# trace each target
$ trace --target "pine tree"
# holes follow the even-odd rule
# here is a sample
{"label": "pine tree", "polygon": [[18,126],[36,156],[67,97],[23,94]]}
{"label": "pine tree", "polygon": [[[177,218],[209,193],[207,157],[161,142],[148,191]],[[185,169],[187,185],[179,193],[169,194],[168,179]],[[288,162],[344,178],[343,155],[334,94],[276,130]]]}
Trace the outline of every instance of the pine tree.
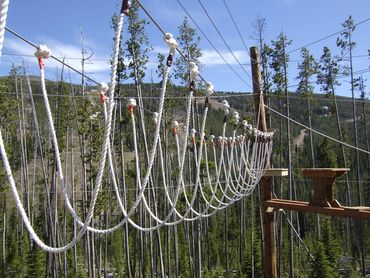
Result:
{"label": "pine tree", "polygon": [[[353,125],[354,136],[356,149],[355,155],[356,154],[355,158],[356,176],[357,181],[361,180],[360,171],[360,164],[358,146],[359,148],[358,138],[357,115],[356,109],[355,92],[355,86],[356,81],[354,77],[353,70],[353,59],[352,61],[353,50],[356,46],[356,42],[353,41],[352,37],[354,32],[356,28],[351,14],[348,18],[341,26],[345,29],[340,33],[340,37],[337,38],[337,46],[341,49],[341,53],[342,59],[348,52],[349,56],[349,64],[345,66],[349,70],[352,98]],[[358,201],[361,205],[362,198],[361,200],[362,189],[360,183],[358,183],[357,190],[358,190],[357,195]]]}
{"label": "pine tree", "polygon": [[327,138],[324,138],[321,144],[319,145],[317,153],[317,165],[318,167],[331,168],[336,168],[337,166],[337,157],[336,152],[334,149],[332,145]]}
{"label": "pine tree", "polygon": [[315,167],[315,160],[313,144],[313,137],[311,129],[312,129],[312,111],[311,106],[314,87],[311,81],[312,77],[317,73],[317,63],[307,48],[302,48],[301,53],[302,62],[298,64],[298,68],[299,72],[297,78],[296,78],[299,82],[296,92],[300,94],[306,101],[308,113],[309,130],[310,140],[312,167]]}
{"label": "pine tree", "polygon": [[186,85],[189,83],[189,69],[188,62],[194,62],[200,69],[202,66],[200,60],[202,53],[199,47],[200,39],[196,30],[190,25],[188,17],[185,17],[182,23],[178,28],[179,32],[179,36],[177,37],[177,41],[179,44],[179,48],[185,56],[178,57],[174,63],[175,66],[174,71],[174,75],[175,79],[180,80],[181,84]]}
{"label": "pine tree", "polygon": [[324,245],[324,251],[327,258],[328,258],[329,264],[332,268],[332,269],[336,269],[338,265],[338,261],[340,254],[340,249],[338,241],[333,230],[331,222],[329,217],[325,217],[323,220],[322,225],[322,235],[321,233],[322,238],[322,242]]}
{"label": "pine tree", "polygon": [[325,253],[323,243],[319,241],[314,243],[315,244],[311,250],[313,249],[313,255],[315,259],[311,264],[311,268],[310,275],[309,277],[316,278],[334,278],[335,276],[334,272]]}
{"label": "pine tree", "polygon": [[[337,60],[332,57],[330,49],[327,47],[323,47],[323,54],[320,59],[319,68],[317,78],[317,84],[321,85],[321,89],[325,94],[326,96],[331,97],[333,104],[333,109],[335,113],[336,121],[339,138],[342,142],[344,140],[337,102],[336,95],[336,87],[340,85],[337,76],[340,71],[340,68]],[[347,156],[343,145],[341,143],[341,158],[338,164],[342,167],[347,168]],[[351,193],[348,175],[346,175],[347,204],[350,205]]]}
{"label": "pine tree", "polygon": [[135,83],[142,84],[143,79],[145,76],[145,71],[147,68],[147,64],[149,60],[148,53],[152,50],[147,33],[146,34],[145,26],[149,24],[145,19],[140,18],[139,11],[139,4],[134,0],[130,8],[128,19],[128,30],[130,37],[125,43],[125,49],[124,51],[126,59],[129,61],[128,66],[125,73],[125,77],[134,79]]}

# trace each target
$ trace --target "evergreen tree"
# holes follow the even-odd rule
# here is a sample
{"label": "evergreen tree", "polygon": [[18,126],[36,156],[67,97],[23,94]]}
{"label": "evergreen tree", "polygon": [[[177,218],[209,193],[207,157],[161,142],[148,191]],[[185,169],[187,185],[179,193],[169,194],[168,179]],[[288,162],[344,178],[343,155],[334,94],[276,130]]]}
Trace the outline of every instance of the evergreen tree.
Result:
{"label": "evergreen tree", "polygon": [[296,78],[299,82],[296,92],[300,94],[305,97],[312,97],[313,91],[314,91],[314,87],[311,80],[313,76],[317,73],[317,69],[318,65],[313,56],[309,51],[307,48],[302,48],[301,53],[302,62],[298,64],[298,68],[299,72],[297,78]]}
{"label": "evergreen tree", "polygon": [[253,32],[252,38],[257,42],[260,54],[261,67],[261,71],[264,93],[269,93],[272,85],[271,82],[271,73],[269,67],[269,60],[272,53],[272,48],[265,42],[265,38],[267,29],[267,23],[266,18],[258,16],[254,23],[252,24],[254,29],[254,34]]}
{"label": "evergreen tree", "polygon": [[178,57],[174,63],[175,66],[174,71],[174,77],[178,80],[180,80],[181,84],[185,85],[189,83],[189,69],[188,62],[194,62],[200,69],[202,65],[199,59],[203,56],[200,47],[199,49],[200,38],[196,30],[190,25],[188,17],[185,17],[182,23],[179,27],[179,36],[177,37],[177,41],[179,44],[179,48],[185,56]]}
{"label": "evergreen tree", "polygon": [[324,138],[321,144],[319,145],[317,153],[317,165],[318,167],[331,168],[336,168],[337,166],[337,157],[336,152],[334,149],[332,145],[327,138]]}
{"label": "evergreen tree", "polygon": [[340,254],[340,251],[338,241],[333,230],[331,222],[329,217],[325,217],[323,220],[322,225],[322,233],[321,233],[324,250],[326,256],[332,269],[336,269],[338,265],[337,265]]}
{"label": "evergreen tree", "polygon": [[289,59],[289,55],[286,52],[286,47],[290,45],[293,42],[287,38],[283,32],[281,32],[275,41],[272,41],[272,47],[270,67],[273,69],[272,79],[274,86],[274,92],[279,95],[283,95],[288,89],[287,78],[287,71]]}
{"label": "evergreen tree", "polygon": [[340,68],[338,64],[338,61],[332,57],[330,49],[328,47],[324,47],[323,50],[323,55],[321,56],[319,65],[317,83],[321,86],[321,90],[328,96],[333,96],[335,93],[335,87],[340,85],[340,82],[338,81],[337,76],[340,70]]}
{"label": "evergreen tree", "polygon": [[298,68],[299,72],[297,78],[296,78],[299,82],[298,87],[296,92],[303,96],[306,101],[307,105],[308,115],[310,142],[311,153],[312,167],[315,167],[315,162],[313,142],[313,137],[311,129],[312,129],[312,112],[311,105],[314,87],[311,81],[312,77],[316,74],[317,70],[317,63],[307,48],[302,48],[301,52],[301,56],[303,60],[302,62],[298,64]]}
{"label": "evergreen tree", "polygon": [[[356,43],[352,39],[353,32],[355,31],[355,25],[351,14],[346,21],[341,24],[344,30],[337,39],[337,45],[341,50],[341,54],[343,58],[348,52],[349,56],[349,64],[345,66],[349,71],[350,75],[350,79],[352,98],[353,125],[354,137],[355,145],[356,149],[355,154],[355,167],[356,178],[359,182],[361,178],[360,173],[360,161],[358,148],[359,146],[358,139],[357,114],[356,110],[355,91],[355,80],[353,72],[353,59],[352,61],[353,50],[356,46]],[[357,190],[357,198],[359,203],[361,204],[362,200],[361,196],[362,192],[362,186],[358,182]]]}
{"label": "evergreen tree", "polygon": [[[340,85],[337,76],[340,71],[340,68],[337,60],[332,57],[330,49],[327,47],[323,47],[323,54],[320,59],[320,66],[318,71],[317,82],[321,86],[321,90],[325,93],[326,96],[331,97],[333,105],[333,109],[332,110],[335,114],[338,133],[340,141],[343,141],[344,139],[341,122],[339,114],[338,106],[335,91],[336,93],[336,87]],[[344,147],[341,143],[341,158],[338,164],[343,167],[347,169],[347,155],[345,151]],[[347,204],[350,205],[350,200],[351,192],[349,184],[349,179],[347,174],[346,177]],[[323,167],[328,167],[327,165]]]}
{"label": "evergreen tree", "polygon": [[146,66],[149,60],[148,53],[153,49],[149,42],[149,39],[146,33],[145,26],[149,24],[145,19],[141,19],[139,13],[139,4],[134,0],[130,8],[128,19],[128,30],[130,37],[125,43],[125,56],[129,62],[126,69],[125,78],[134,78],[135,83],[142,84],[142,81],[145,75]]}
{"label": "evergreen tree", "polygon": [[316,278],[333,278],[335,277],[334,272],[325,253],[323,243],[319,241],[320,242],[316,242],[311,250],[313,249],[313,255],[315,259],[311,264],[311,268],[310,275],[309,277]]}

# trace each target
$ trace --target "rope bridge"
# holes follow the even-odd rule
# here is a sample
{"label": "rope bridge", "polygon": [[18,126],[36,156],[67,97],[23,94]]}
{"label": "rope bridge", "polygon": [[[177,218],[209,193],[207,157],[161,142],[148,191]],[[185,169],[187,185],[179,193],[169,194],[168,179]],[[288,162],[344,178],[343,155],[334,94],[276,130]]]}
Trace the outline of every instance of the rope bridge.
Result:
{"label": "rope bridge", "polygon": [[[110,86],[101,82],[99,89],[101,103],[100,108],[101,120],[95,113],[90,119],[99,120],[104,127],[104,132],[96,178],[86,215],[79,215],[71,199],[69,179],[65,177],[55,125],[51,110],[45,82],[46,61],[51,55],[51,51],[44,45],[38,46],[35,53],[39,65],[41,89],[55,160],[60,188],[65,206],[80,228],[71,241],[62,246],[51,246],[45,243],[35,230],[20,198],[4,144],[0,129],[0,150],[6,174],[17,208],[30,235],[35,243],[46,252],[61,253],[71,248],[88,232],[103,234],[112,233],[127,223],[141,231],[153,231],[165,226],[177,225],[185,221],[194,221],[205,217],[209,217],[231,205],[242,198],[251,194],[269,165],[268,160],[271,154],[273,133],[260,131],[246,121],[241,121],[239,113],[231,108],[225,99],[222,104],[223,110],[222,133],[217,136],[213,135],[206,138],[205,132],[209,107],[209,98],[214,91],[211,83],[207,82],[207,87],[202,118],[197,127],[190,123],[195,122],[195,116],[192,110],[196,88],[195,84],[200,75],[196,64],[189,62],[190,82],[186,100],[186,112],[182,122],[174,121],[171,127],[164,125],[164,115],[168,78],[170,74],[178,45],[171,33],[164,33],[164,41],[168,47],[168,54],[156,112],[150,114],[153,130],[147,134],[139,127],[143,126],[147,117],[137,117],[137,104],[135,99],[128,99],[127,104],[127,111],[129,115],[134,152],[135,186],[135,198],[130,201],[120,193],[129,189],[126,175],[120,181],[116,169],[115,152],[116,144],[114,139],[116,102],[114,95],[116,84],[117,67],[124,19],[128,14],[130,5],[128,1],[123,1],[115,36],[114,52],[112,62]],[[111,180],[117,200],[116,208],[122,215],[122,219],[117,225],[104,229],[93,228],[92,223],[98,198],[102,192],[103,179]],[[153,188],[163,187],[166,212],[158,213],[157,200],[151,201]],[[167,167],[165,150],[167,151],[166,133],[172,132],[175,147],[170,154],[175,162],[175,167]],[[145,225],[135,222],[135,216],[139,209],[143,207],[153,224]],[[6,13],[9,1],[2,1],[2,21],[0,25],[0,50],[2,45],[5,28]],[[150,147],[146,153],[139,150],[142,140],[149,143]],[[32,114],[37,121],[37,114],[34,106],[32,106]],[[171,186],[170,176],[175,179],[175,187]],[[231,135],[226,131],[231,127]],[[214,165],[214,169],[210,169],[210,165]],[[188,161],[190,167],[185,167]],[[186,185],[192,181],[192,186]]]}

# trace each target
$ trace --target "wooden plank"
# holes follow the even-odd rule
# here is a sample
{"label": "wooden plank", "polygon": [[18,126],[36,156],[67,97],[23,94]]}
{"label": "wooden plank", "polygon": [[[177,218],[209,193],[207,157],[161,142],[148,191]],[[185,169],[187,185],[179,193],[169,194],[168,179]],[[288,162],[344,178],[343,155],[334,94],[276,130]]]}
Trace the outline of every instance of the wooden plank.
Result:
{"label": "wooden plank", "polygon": [[324,177],[329,177],[327,178],[334,177],[338,177],[342,176],[351,170],[348,168],[302,168],[303,174],[304,176],[309,177],[317,178]]}
{"label": "wooden plank", "polygon": [[288,169],[286,168],[270,168],[265,171],[264,177],[277,177],[288,176]]}
{"label": "wooden plank", "polygon": [[272,207],[276,209],[282,209],[314,213],[329,215],[333,216],[353,218],[366,220],[370,220],[370,210],[367,208],[362,208],[354,210],[346,208],[340,207],[339,208],[335,207],[323,207],[310,205],[308,202],[295,201],[279,199],[273,199],[269,201],[264,201],[264,204],[268,207]]}

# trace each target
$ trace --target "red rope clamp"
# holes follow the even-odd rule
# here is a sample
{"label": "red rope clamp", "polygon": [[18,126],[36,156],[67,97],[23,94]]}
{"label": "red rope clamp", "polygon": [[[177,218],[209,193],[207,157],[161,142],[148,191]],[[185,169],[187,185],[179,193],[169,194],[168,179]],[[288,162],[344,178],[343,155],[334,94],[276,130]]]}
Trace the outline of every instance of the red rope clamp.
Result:
{"label": "red rope clamp", "polygon": [[133,105],[128,105],[128,111],[131,115],[133,113],[134,109],[135,106]]}
{"label": "red rope clamp", "polygon": [[173,59],[174,55],[173,54],[169,54],[167,58],[166,65],[167,67],[171,67],[173,63]]}
{"label": "red rope clamp", "polygon": [[209,99],[210,98],[206,97],[205,102],[205,108],[209,107]]}
{"label": "red rope clamp", "polygon": [[130,7],[131,7],[131,2],[127,0],[125,0],[122,5],[121,12],[122,13],[128,16]]}
{"label": "red rope clamp", "polygon": [[44,68],[44,61],[43,57],[38,57],[38,61],[40,69],[41,70],[45,69]]}
{"label": "red rope clamp", "polygon": [[195,91],[195,81],[191,81],[189,89],[191,90],[189,91]]}
{"label": "red rope clamp", "polygon": [[106,101],[107,97],[105,94],[106,93],[100,92],[100,97],[101,103],[104,103]]}

